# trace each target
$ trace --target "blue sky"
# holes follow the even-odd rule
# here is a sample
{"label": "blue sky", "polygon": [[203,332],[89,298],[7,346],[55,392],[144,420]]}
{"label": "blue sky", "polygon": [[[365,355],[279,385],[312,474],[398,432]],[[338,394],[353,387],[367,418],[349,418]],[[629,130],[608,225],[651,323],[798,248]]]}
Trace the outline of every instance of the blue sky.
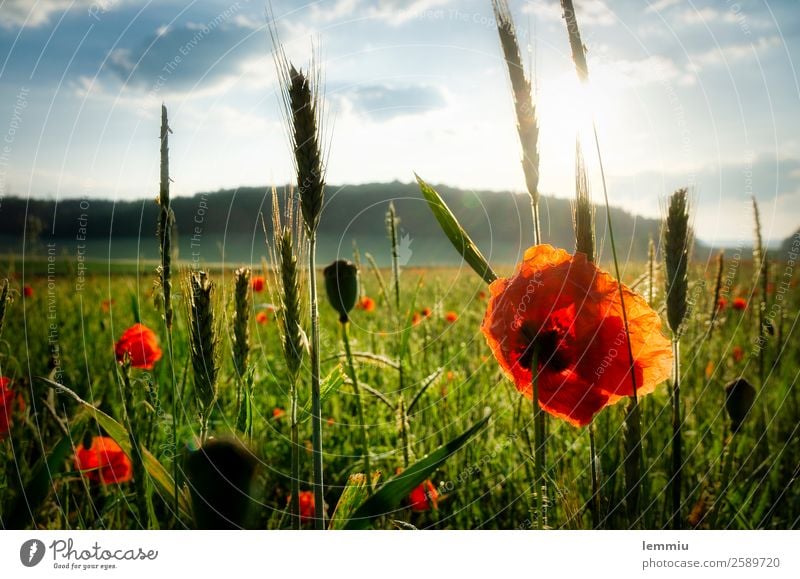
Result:
{"label": "blue sky", "polygon": [[[238,186],[288,182],[292,173],[263,1],[137,2],[126,0],[54,0],[43,2],[0,0],[0,194],[39,198],[104,197],[119,199],[154,197],[158,181],[158,114],[161,101],[168,105],[174,134],[171,142],[173,191],[178,195]],[[753,228],[748,198],[755,193],[762,206],[765,236],[776,241],[800,227],[800,92],[794,62],[800,43],[800,17],[796,0],[575,0],[594,85],[592,93],[612,202],[641,215],[659,216],[666,194],[683,183],[692,185],[697,236],[707,241],[749,239]],[[325,79],[327,131],[331,144],[328,181],[335,184],[412,179],[414,170],[429,181],[474,189],[524,189],[512,103],[489,0],[273,0],[272,8],[290,60],[307,64],[313,42],[319,48]],[[558,0],[509,1],[535,70],[541,130],[541,185],[543,192],[566,198],[574,194],[574,144],[587,97],[577,88]],[[590,162],[594,197],[602,196],[596,163]]]}

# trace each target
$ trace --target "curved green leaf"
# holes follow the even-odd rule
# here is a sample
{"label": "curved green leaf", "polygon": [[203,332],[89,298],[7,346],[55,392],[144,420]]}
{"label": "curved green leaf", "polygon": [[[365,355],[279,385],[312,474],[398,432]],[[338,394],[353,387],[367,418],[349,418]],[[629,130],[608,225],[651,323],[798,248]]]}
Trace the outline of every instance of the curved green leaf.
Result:
{"label": "curved green leaf", "polygon": [[490,412],[462,434],[439,448],[402,472],[388,480],[380,489],[360,506],[344,528],[350,530],[368,529],[371,523],[375,518],[391,513],[409,495],[414,488],[421,484],[454,453],[467,443],[469,439],[485,426],[489,422]]}
{"label": "curved green leaf", "polygon": [[457,250],[477,274],[488,283],[495,281],[498,277],[478,248],[450,210],[436,190],[415,174],[421,191],[442,229]]}

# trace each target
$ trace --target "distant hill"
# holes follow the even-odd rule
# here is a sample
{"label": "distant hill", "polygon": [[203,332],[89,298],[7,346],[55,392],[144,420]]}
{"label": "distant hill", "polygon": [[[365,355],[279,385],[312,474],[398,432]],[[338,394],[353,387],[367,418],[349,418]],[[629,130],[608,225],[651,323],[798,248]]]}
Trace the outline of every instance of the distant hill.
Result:
{"label": "distant hill", "polygon": [[[58,252],[71,254],[83,249],[93,258],[156,258],[158,254],[155,233],[157,206],[154,199],[117,202],[105,200],[63,200],[59,202],[5,198],[0,207],[2,249],[16,253],[22,250],[22,236],[27,222],[29,231],[41,227],[39,246],[29,243],[26,252],[41,251],[49,241],[59,247]],[[416,184],[393,182],[328,187],[320,232],[320,261],[351,255],[353,239],[362,251],[370,252],[383,264],[388,263],[389,251],[385,233],[385,214],[390,201],[394,201],[401,223],[401,233],[409,266],[455,263],[459,258],[438,227]],[[198,194],[173,200],[179,239],[180,259],[208,261],[258,261],[264,252],[264,238],[259,215],[263,213],[270,222],[271,199],[266,186]],[[532,242],[531,210],[528,194],[485,191],[467,191],[444,186],[435,186],[492,264],[513,264]],[[618,208],[612,208],[612,216],[620,259],[645,259],[649,237],[658,238],[659,224],[658,220],[638,217]],[[574,246],[570,201],[546,196],[541,201],[542,231],[545,242],[571,250]],[[597,237],[602,259],[610,257],[605,239],[606,225],[605,208],[597,208]]]}

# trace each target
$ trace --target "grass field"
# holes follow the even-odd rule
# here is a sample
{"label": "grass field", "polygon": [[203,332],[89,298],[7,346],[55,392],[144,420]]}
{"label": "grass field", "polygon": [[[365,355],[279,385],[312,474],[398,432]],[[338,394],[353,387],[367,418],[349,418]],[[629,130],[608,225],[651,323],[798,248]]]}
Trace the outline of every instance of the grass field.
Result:
{"label": "grass field", "polygon": [[[431,315],[410,328],[410,345],[404,359],[404,390],[399,390],[397,371],[380,361],[357,359],[358,380],[396,403],[402,397],[407,405],[430,375],[436,376],[408,416],[411,463],[459,435],[491,408],[491,423],[431,476],[438,493],[438,509],[416,511],[403,504],[377,525],[386,528],[396,519],[421,528],[524,528],[533,526],[531,405],[501,373],[479,329],[486,307],[486,285],[467,270],[435,269],[401,273],[402,319],[399,324],[373,273],[363,271],[363,292],[376,300],[374,311],[356,310],[351,319],[352,349],[397,360],[398,330],[406,324],[407,311],[431,310]],[[153,270],[87,277],[83,291],[76,292],[74,275],[26,278],[33,295],[23,298],[19,281],[11,284],[14,301],[8,305],[2,333],[1,367],[25,400],[25,411],[14,413],[10,435],[1,445],[4,523],[47,528],[139,528],[132,484],[88,485],[75,470],[71,449],[50,467],[44,494],[31,497],[29,484],[44,453],[52,453],[81,409],[79,404],[38,377],[56,380],[122,423],[123,409],[113,343],[138,319],[158,333],[159,343],[167,349],[162,313],[154,301]],[[683,339],[684,469],[683,517],[687,526],[709,511],[701,525],[723,528],[797,528],[800,505],[795,481],[800,458],[798,443],[797,347],[792,319],[784,319],[767,342],[765,382],[759,386],[754,308],[722,310],[709,336],[714,271],[691,275],[692,315]],[[247,524],[257,528],[288,528],[287,499],[290,492],[288,380],[269,294],[254,293],[251,328],[254,413],[252,440],[246,441],[259,463],[252,486]],[[668,524],[671,430],[669,383],[664,383],[651,395],[641,398],[644,474],[639,510],[633,513],[625,509],[623,402],[604,410],[594,421],[600,468],[600,526],[610,528],[658,528]],[[178,445],[182,457],[196,446],[199,425],[188,358],[185,295],[175,295],[174,366],[164,356],[151,371],[132,370],[136,430],[167,470],[171,471],[171,370],[180,386]],[[588,503],[592,495],[588,430],[550,419],[547,438],[551,486],[547,525],[559,528],[592,528]],[[331,514],[351,473],[363,471],[353,390],[344,383],[323,402],[325,501]],[[232,270],[214,272],[220,341],[219,395],[209,428],[215,436],[236,435],[237,381],[231,357]],[[369,426],[372,466],[386,478],[404,465],[397,411],[378,398],[362,391],[365,422]],[[759,389],[753,411],[731,443],[730,487],[713,510],[722,485],[723,445],[731,430],[725,409],[725,385],[743,376]],[[330,359],[342,352],[336,312],[326,303],[321,307],[323,375],[333,371],[341,361]],[[171,514],[171,497],[155,487],[152,507],[160,528],[192,524]],[[301,491],[311,487],[310,424],[301,421]],[[749,298],[751,274],[747,263],[730,271],[733,294]],[[71,431],[70,446],[105,430],[90,419]],[[14,503],[36,499],[31,512],[9,522]],[[798,311],[795,287],[786,292],[785,312]],[[301,410],[309,398],[306,379],[299,385]],[[655,308],[663,305],[663,291],[655,290]],[[256,312],[268,312],[268,322],[256,323]],[[445,321],[447,312],[458,314],[456,322]],[[391,272],[381,272],[388,284]],[[646,280],[637,287],[647,292]]]}

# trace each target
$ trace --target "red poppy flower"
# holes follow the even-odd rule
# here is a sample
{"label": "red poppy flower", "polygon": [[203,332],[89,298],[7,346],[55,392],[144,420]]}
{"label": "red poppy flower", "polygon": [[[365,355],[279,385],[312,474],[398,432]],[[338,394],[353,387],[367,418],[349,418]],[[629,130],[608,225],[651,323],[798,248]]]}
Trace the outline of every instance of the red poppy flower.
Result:
{"label": "red poppy flower", "polygon": [[[499,278],[489,286],[491,295],[482,328],[493,354],[519,391],[531,399],[532,366],[534,349],[538,349],[537,375],[540,405],[544,410],[577,426],[587,425],[602,408],[633,394],[628,347],[622,316],[622,308],[617,281],[578,253],[573,256],[564,251],[545,244],[529,248],[512,278]],[[669,340],[663,336],[661,319],[642,297],[623,285],[624,298],[638,395],[648,394],[671,375],[672,354]]]}
{"label": "red poppy flower", "polygon": [[281,408],[277,407],[273,409],[273,418],[277,420],[281,418],[285,415],[285,411]]}
{"label": "red poppy flower", "polygon": [[480,291],[478,295],[479,299],[484,300],[487,298],[487,293],[484,291]]}
{"label": "red poppy flower", "polygon": [[743,360],[744,356],[744,350],[739,346],[737,345],[732,348],[732,355],[734,362],[739,362]]}
{"label": "red poppy flower", "polygon": [[717,305],[717,309],[720,310],[724,310],[728,305],[728,300],[724,297],[720,297],[718,300]]}
{"label": "red poppy flower", "polygon": [[307,522],[314,518],[315,512],[315,503],[314,496],[312,491],[300,491],[299,496],[299,505],[301,522]]}
{"label": "red poppy flower", "polygon": [[359,301],[357,305],[358,309],[368,312],[373,312],[376,306],[375,301],[371,298],[367,296],[363,296]]}
{"label": "red poppy flower", "polygon": [[438,500],[439,496],[435,486],[430,480],[426,480],[412,490],[408,497],[408,501],[412,510],[418,512],[423,512],[432,509],[436,510],[438,507]]}
{"label": "red poppy flower", "polygon": [[264,290],[265,284],[265,280],[264,276],[253,276],[251,282],[251,286],[254,292],[260,293]]}
{"label": "red poppy flower", "polygon": [[[3,440],[7,435],[11,426],[11,418],[14,409],[13,404],[15,397],[15,393],[10,387],[11,382],[10,378],[4,376],[0,376],[0,440]],[[16,395],[19,411],[24,410],[24,401],[20,395]]]}
{"label": "red poppy flower", "polygon": [[132,477],[132,466],[130,460],[115,441],[108,437],[94,437],[89,449],[84,448],[83,443],[77,447],[75,455],[75,468],[83,472],[92,482],[102,482],[106,484],[116,483],[118,484],[130,481]]}
{"label": "red poppy flower", "polygon": [[104,300],[101,302],[101,306],[104,311],[107,312],[109,311],[111,307],[115,304],[115,300],[111,299],[109,300]]}
{"label": "red poppy flower", "polygon": [[736,311],[741,311],[745,310],[747,306],[747,302],[744,298],[740,297],[735,297],[732,304],[733,309],[738,310]]}
{"label": "red poppy flower", "polygon": [[420,322],[421,324],[422,319],[421,315],[419,313],[415,312],[412,317],[412,325],[417,326]]}
{"label": "red poppy flower", "polygon": [[24,297],[32,297],[34,292],[32,287],[29,285],[24,285],[23,290]]}
{"label": "red poppy flower", "polygon": [[432,315],[432,311],[430,307],[426,307],[422,309],[420,313],[421,313],[423,317],[428,318]]}
{"label": "red poppy flower", "polygon": [[445,315],[445,320],[449,323],[455,323],[458,319],[458,315],[457,313],[452,311],[448,311]]}
{"label": "red poppy flower", "polygon": [[157,337],[155,333],[147,327],[140,323],[137,323],[125,331],[115,345],[115,349],[116,359],[121,362],[124,358],[126,352],[129,354],[132,366],[138,368],[150,370],[154,365],[162,356],[162,351],[159,347]]}
{"label": "red poppy flower", "polygon": [[269,319],[267,312],[263,311],[259,311],[256,315],[255,320],[256,318],[256,322],[260,324],[264,324],[268,323]]}

